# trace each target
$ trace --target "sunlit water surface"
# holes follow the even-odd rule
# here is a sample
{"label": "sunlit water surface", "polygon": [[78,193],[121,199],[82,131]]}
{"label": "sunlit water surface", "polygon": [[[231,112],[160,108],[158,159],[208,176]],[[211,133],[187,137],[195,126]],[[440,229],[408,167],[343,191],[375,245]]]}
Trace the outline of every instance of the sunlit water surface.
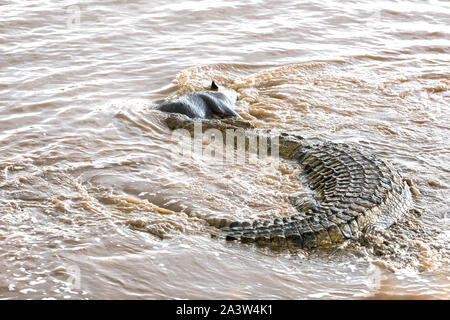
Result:
{"label": "sunlit water surface", "polygon": [[[39,1],[11,0],[0,3],[0,298],[114,299],[119,298],[277,299],[402,297],[449,299],[449,215],[450,57],[450,4],[446,1],[387,1],[383,2],[299,1],[156,1]],[[260,128],[275,128],[311,139],[356,143],[399,168],[415,187],[415,210],[394,227],[367,244],[352,242],[328,250],[280,252],[225,242],[203,218],[253,219],[293,213],[288,198],[308,192],[298,180],[299,170],[292,163],[283,163],[275,170],[267,170],[271,159],[260,159],[249,163],[219,162],[197,154],[178,160],[172,155],[177,142],[153,107],[166,99],[205,88],[213,80],[238,94],[237,111]]]}

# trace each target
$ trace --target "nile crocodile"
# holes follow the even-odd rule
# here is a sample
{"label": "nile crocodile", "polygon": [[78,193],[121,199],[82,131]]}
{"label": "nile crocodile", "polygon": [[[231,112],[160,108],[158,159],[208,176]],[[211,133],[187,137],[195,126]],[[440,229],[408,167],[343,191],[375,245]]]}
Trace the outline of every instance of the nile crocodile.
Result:
{"label": "nile crocodile", "polygon": [[[410,190],[398,171],[386,162],[349,144],[328,142],[312,143],[299,136],[282,133],[279,137],[278,153],[282,158],[295,161],[301,166],[303,175],[312,191],[313,197],[309,202],[297,198],[291,203],[298,209],[298,214],[271,221],[261,220],[250,222],[233,222],[227,225],[216,225],[222,229],[227,240],[238,241],[276,248],[286,247],[307,248],[323,247],[342,242],[347,239],[354,239],[371,230],[389,227],[408,211],[412,203]],[[232,118],[219,120],[201,119],[192,119],[180,114],[173,113],[167,115],[166,122],[170,129],[186,129],[194,136],[196,122],[203,131],[213,128],[225,133],[229,130],[240,130],[245,135],[245,146],[248,150],[250,144],[249,137],[254,136],[255,131],[251,124],[245,120]],[[271,131],[258,131],[258,139],[270,139]],[[237,143],[235,138],[234,143],[236,148]]]}

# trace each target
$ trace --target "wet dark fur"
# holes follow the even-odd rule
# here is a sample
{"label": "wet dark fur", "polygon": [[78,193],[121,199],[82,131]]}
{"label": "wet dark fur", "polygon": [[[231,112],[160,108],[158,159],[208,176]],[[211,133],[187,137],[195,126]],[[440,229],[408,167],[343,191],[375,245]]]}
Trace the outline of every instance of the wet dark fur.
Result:
{"label": "wet dark fur", "polygon": [[217,92],[217,87],[213,81],[211,87],[211,91],[205,91],[186,94],[174,101],[161,104],[156,107],[157,110],[172,113],[178,113],[186,115],[191,118],[211,119],[216,118],[240,117],[233,109],[234,104],[226,95],[220,92]]}

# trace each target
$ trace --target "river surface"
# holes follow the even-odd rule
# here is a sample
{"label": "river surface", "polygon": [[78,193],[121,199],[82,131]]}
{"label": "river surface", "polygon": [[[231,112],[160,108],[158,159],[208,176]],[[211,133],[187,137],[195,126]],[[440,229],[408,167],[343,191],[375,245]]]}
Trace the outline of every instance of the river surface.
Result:
{"label": "river surface", "polygon": [[[0,0],[0,299],[320,299],[411,298],[448,299],[450,295],[449,241],[450,183],[450,5],[448,1],[223,1],[130,1],[54,1]],[[306,194],[295,164],[284,162],[270,171],[270,159],[254,159],[245,163],[220,162],[198,153],[177,161],[172,153],[178,142],[154,106],[184,93],[205,89],[213,80],[238,96],[236,111],[259,128],[274,128],[311,139],[354,143],[395,165],[414,186],[414,210],[392,228],[365,243],[354,241],[326,250],[273,252],[267,249],[225,242],[204,218],[252,219],[293,213],[288,197]]]}

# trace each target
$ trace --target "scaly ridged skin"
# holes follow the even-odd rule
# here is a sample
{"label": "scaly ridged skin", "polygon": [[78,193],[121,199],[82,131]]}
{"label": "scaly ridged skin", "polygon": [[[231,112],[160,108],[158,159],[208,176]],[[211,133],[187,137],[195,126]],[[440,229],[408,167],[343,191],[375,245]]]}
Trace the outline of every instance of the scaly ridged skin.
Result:
{"label": "scaly ridged skin", "polygon": [[[284,247],[307,248],[324,247],[358,237],[363,233],[379,228],[386,228],[393,224],[400,217],[407,213],[412,203],[410,191],[397,170],[378,158],[348,144],[327,142],[323,143],[308,143],[301,137],[283,134],[279,138],[279,153],[281,157],[292,160],[296,160],[303,170],[303,174],[313,193],[313,200],[295,199],[292,204],[298,209],[299,214],[270,221],[255,221],[251,223],[234,222],[222,229],[226,234],[226,239],[232,241],[240,241],[244,243],[255,243],[261,246],[269,246],[275,249]],[[202,121],[202,130],[213,128],[224,132],[228,129],[253,128],[248,122],[236,119]],[[171,115],[165,120],[171,129],[183,128],[194,134],[194,120],[178,115]],[[258,137],[266,139],[271,135],[267,132],[260,132]]]}

